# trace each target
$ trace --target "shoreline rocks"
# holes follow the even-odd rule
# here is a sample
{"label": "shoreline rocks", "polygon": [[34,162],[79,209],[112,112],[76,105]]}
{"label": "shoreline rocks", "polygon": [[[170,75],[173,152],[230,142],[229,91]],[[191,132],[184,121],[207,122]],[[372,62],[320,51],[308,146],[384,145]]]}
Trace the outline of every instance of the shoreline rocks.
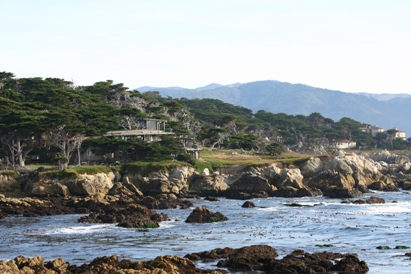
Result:
{"label": "shoreline rocks", "polygon": [[190,195],[221,197],[236,199],[245,199],[269,197],[284,197],[327,196],[333,198],[352,198],[360,196],[370,190],[397,191],[401,187],[411,190],[411,162],[408,157],[391,154],[387,151],[369,155],[363,154],[347,153],[343,151],[338,151],[333,155],[313,157],[297,166],[287,166],[280,163],[275,163],[258,166],[241,166],[223,169],[218,173],[211,173],[208,169],[198,173],[192,167],[184,166],[176,166],[167,171],[154,171],[144,176],[140,174],[117,174],[117,171],[106,174],[102,173],[91,175],[84,174],[77,178],[67,178],[60,180],[42,180],[35,176],[22,176],[16,179],[12,174],[0,172],[0,193],[4,193],[9,196],[20,197],[30,196],[45,197],[57,195],[67,198],[74,196],[87,197],[95,197],[101,199],[108,195],[114,196],[118,194],[145,196],[172,195],[179,197]]}
{"label": "shoreline rocks", "polygon": [[189,273],[198,274],[213,273],[217,274],[222,273],[227,273],[227,271],[215,269],[216,270],[204,270],[197,268],[193,262],[188,259],[170,255],[164,256],[159,256],[152,260],[141,262],[135,262],[125,259],[121,260],[115,255],[95,258],[91,263],[78,266],[69,263],[60,258],[54,260],[46,263],[43,257],[38,257],[28,258],[21,256],[9,261],[0,261],[0,273],[50,273],[69,274],[92,273],[141,273],[139,274],[156,273],[160,274],[167,273]]}
{"label": "shoreline rocks", "polygon": [[296,250],[280,259],[275,259],[278,255],[275,249],[267,245],[253,245],[236,249],[230,248],[220,248],[210,251],[188,254],[184,257],[195,261],[200,260],[206,262],[218,261],[217,266],[227,268],[231,271],[242,272],[247,272],[262,271],[265,273],[279,274],[286,273],[328,273],[332,272],[351,273],[366,273],[369,269],[367,263],[359,260],[357,256],[353,254],[347,254],[328,252],[322,252],[308,253],[301,250]]}
{"label": "shoreline rocks", "polygon": [[[296,250],[281,259],[277,259],[278,255],[276,249],[267,245],[253,245],[239,248],[219,248],[209,251],[187,254],[183,258],[171,255],[159,256],[149,261],[136,262],[126,259],[120,260],[118,256],[110,256],[98,257],[89,263],[85,263],[81,265],[72,265],[60,258],[47,262],[41,256],[30,258],[20,256],[8,261],[0,261],[0,273],[7,273],[100,273],[192,273],[196,274],[211,273],[229,273],[229,271],[252,273],[256,271],[273,274],[288,273],[328,273],[332,272],[345,273],[366,273],[369,269],[367,263],[361,260],[354,254],[347,254],[328,252],[307,253],[302,250]],[[201,269],[195,266],[195,262],[200,260],[206,262],[218,261],[215,269]]]}
{"label": "shoreline rocks", "polygon": [[[339,151],[334,155],[313,157],[297,166],[286,166],[279,163],[267,164],[260,166],[240,166],[236,168],[226,169],[229,174],[211,173],[208,169],[198,174],[193,168],[185,166],[175,166],[170,171],[152,172],[145,177],[140,174],[120,174],[116,171],[91,175],[84,174],[79,177],[66,178],[61,180],[40,180],[36,170],[33,175],[23,174],[19,177],[9,171],[0,173],[0,207],[0,218],[12,215],[34,216],[81,213],[90,214],[97,207],[87,208],[91,202],[114,205],[121,213],[123,209],[129,216],[132,212],[123,205],[138,204],[152,210],[170,208],[188,208],[194,205],[189,201],[183,201],[181,197],[189,196],[194,197],[199,194],[210,197],[222,197],[245,200],[256,198],[279,197],[327,196],[331,198],[349,198],[360,197],[371,189],[390,191],[398,191],[398,186],[411,189],[411,167],[405,156],[398,157],[386,151],[371,156]],[[390,163],[376,161],[372,159],[389,161]],[[395,170],[402,170],[395,174]],[[99,212],[99,217],[104,213]]]}

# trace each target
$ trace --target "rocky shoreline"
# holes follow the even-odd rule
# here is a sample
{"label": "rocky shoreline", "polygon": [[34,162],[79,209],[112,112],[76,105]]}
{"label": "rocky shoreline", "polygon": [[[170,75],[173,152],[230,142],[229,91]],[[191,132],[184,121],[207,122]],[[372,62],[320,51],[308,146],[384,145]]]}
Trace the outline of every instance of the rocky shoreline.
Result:
{"label": "rocky shoreline", "polygon": [[[187,209],[195,205],[186,198],[202,196],[211,200],[220,197],[246,200],[257,197],[283,197],[326,196],[333,198],[349,198],[346,203],[384,203],[382,199],[375,197],[365,200],[350,200],[372,190],[393,191],[401,189],[411,189],[411,162],[408,157],[395,155],[385,151],[371,155],[350,153],[338,150],[334,155],[311,158],[297,166],[274,163],[269,165],[227,168],[223,171],[212,173],[206,169],[199,173],[189,166],[179,166],[167,171],[154,171],[145,176],[140,174],[111,172],[109,174],[83,175],[79,178],[54,179],[40,180],[35,176],[22,176],[18,180],[6,173],[0,173],[0,219],[13,215],[32,216],[44,216],[64,214],[89,214],[77,220],[81,222],[98,223],[116,223],[122,227],[146,229],[159,227],[159,222],[169,220],[165,213],[159,214],[154,210],[176,208]],[[185,259],[173,256],[159,257],[149,262],[118,261],[117,257],[97,258],[88,265],[72,266],[61,259],[46,263],[41,257],[29,258],[19,257],[8,262],[0,261],[0,271],[21,271],[13,273],[92,273],[171,273],[226,273],[226,270],[202,270],[195,268],[194,260],[211,260],[207,257],[214,253],[214,260],[220,260],[216,265],[236,271],[264,271],[268,273],[282,273],[286,269],[291,273],[311,273],[322,272],[363,273],[368,270],[366,263],[359,260],[355,255],[323,253],[308,254],[301,250],[297,250],[280,260],[275,259],[275,252],[266,246],[245,247],[250,258],[241,257],[241,249],[234,251],[230,249],[199,254],[188,254]],[[196,207],[185,222],[210,222],[227,220],[223,213],[210,211],[204,207]],[[239,265],[250,261],[250,266]],[[235,262],[236,258],[242,263]]]}
{"label": "rocky shoreline", "polygon": [[[229,273],[228,271],[255,273],[263,271],[270,274],[297,273],[366,273],[369,269],[367,263],[361,260],[354,254],[346,254],[327,252],[307,253],[302,250],[295,250],[290,254],[281,259],[275,259],[278,255],[275,249],[266,245],[254,245],[236,249],[230,248],[220,248],[210,251],[188,254],[183,258],[176,256],[160,256],[152,260],[143,262],[133,262],[129,260],[119,260],[118,256],[102,257],[97,258],[88,264],[76,265],[72,265],[60,258],[47,262],[41,257],[28,258],[21,256],[15,258],[9,261],[0,261],[0,273],[58,273],[60,274],[95,273],[103,274],[114,273],[187,273],[200,274],[211,273],[215,274],[220,273]],[[200,260],[209,262],[219,261],[215,265],[226,269],[220,269],[206,270],[197,268],[194,262]]]}

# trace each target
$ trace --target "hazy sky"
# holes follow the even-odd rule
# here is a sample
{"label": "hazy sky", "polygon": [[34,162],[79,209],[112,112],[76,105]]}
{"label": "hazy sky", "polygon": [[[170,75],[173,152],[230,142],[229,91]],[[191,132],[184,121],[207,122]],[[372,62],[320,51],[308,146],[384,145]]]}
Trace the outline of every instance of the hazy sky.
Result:
{"label": "hazy sky", "polygon": [[260,80],[276,80],[350,92],[391,93],[411,93],[411,0],[217,0],[0,0],[0,71],[11,71],[18,77],[57,77],[72,81],[79,85],[88,85],[109,79],[132,88],[148,85],[157,87],[178,86],[191,88],[203,86],[213,82],[223,84],[241,83]]}

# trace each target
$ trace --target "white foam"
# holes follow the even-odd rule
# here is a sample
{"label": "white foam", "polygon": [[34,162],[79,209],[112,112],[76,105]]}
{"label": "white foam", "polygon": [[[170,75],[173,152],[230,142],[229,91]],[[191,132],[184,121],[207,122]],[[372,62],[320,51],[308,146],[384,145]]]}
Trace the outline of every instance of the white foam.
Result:
{"label": "white foam", "polygon": [[176,221],[163,221],[165,222],[161,222],[159,223],[160,227],[158,228],[162,229],[160,228],[164,229],[169,228],[177,226],[175,225]]}
{"label": "white foam", "polygon": [[411,209],[408,205],[408,207],[399,205],[397,204],[392,204],[390,205],[376,205],[368,207],[366,211],[371,214],[391,213],[410,212],[411,210]]}
{"label": "white foam", "polygon": [[278,211],[278,208],[276,207],[267,207],[265,208],[258,208],[258,210],[263,211],[268,211],[273,212]]}
{"label": "white foam", "polygon": [[52,230],[42,234],[47,234],[51,235],[56,234],[87,234],[105,231],[108,229],[119,229],[115,226],[118,224],[92,224],[94,225],[79,226],[60,228]]}

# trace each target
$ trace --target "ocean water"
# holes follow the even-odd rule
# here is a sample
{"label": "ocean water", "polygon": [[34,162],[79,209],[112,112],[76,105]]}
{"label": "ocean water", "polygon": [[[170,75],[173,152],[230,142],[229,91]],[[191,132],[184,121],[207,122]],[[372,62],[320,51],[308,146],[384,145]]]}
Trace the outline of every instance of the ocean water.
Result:
{"label": "ocean water", "polygon": [[[386,204],[364,205],[342,204],[340,199],[330,199],[325,197],[279,198],[253,199],[256,208],[241,208],[244,201],[221,198],[219,202],[212,202],[200,199],[193,199],[194,206],[205,205],[213,211],[219,211],[229,218],[229,221],[207,224],[190,224],[184,222],[193,209],[156,210],[159,212],[166,212],[172,221],[162,222],[160,228],[147,230],[120,228],[113,224],[78,224],[77,219],[84,215],[65,215],[29,218],[23,217],[12,217],[0,220],[0,260],[9,260],[20,255],[28,257],[43,256],[48,261],[60,257],[72,264],[80,264],[89,262],[97,257],[115,255],[122,259],[141,261],[153,259],[160,255],[175,255],[183,257],[185,254],[227,247],[237,248],[256,244],[265,244],[276,248],[281,258],[296,249],[302,249],[307,252],[320,252],[325,251],[358,254],[359,258],[366,261],[371,269],[368,273],[411,273],[411,260],[403,255],[411,249],[394,249],[398,246],[411,246],[411,195],[407,192],[377,192],[366,195],[360,199],[365,199],[372,195],[386,199]],[[211,268],[217,262],[209,264],[199,263],[199,267]],[[291,207],[286,204],[300,203],[305,207]],[[392,249],[378,250],[377,246],[387,246]]]}

